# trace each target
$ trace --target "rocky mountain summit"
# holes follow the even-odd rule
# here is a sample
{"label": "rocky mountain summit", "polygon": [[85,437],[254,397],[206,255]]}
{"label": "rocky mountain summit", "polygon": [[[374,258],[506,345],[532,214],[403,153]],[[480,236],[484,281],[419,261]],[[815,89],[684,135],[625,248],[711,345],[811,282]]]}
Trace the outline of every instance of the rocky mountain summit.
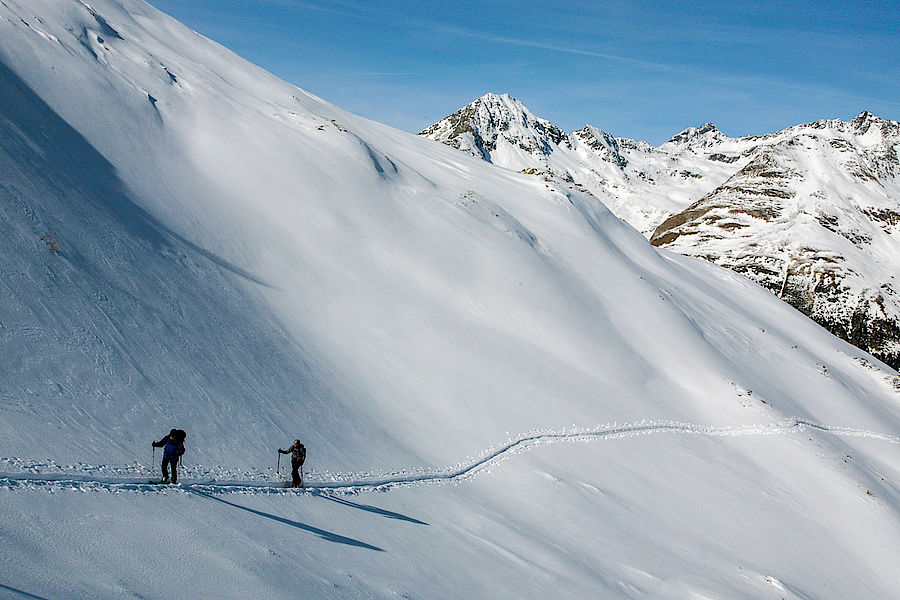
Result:
{"label": "rocky mountain summit", "polygon": [[520,165],[524,168],[534,167],[536,157],[549,157],[562,143],[571,148],[567,135],[560,129],[548,121],[535,116],[518,100],[507,95],[487,94],[424,131],[420,135],[442,141],[449,145],[490,162],[494,162],[510,168]]}
{"label": "rocky mountain summit", "polygon": [[868,351],[895,368],[900,367],[900,183],[900,123],[879,118],[866,111],[849,121],[830,119],[794,126],[771,134],[730,138],[710,123],[686,129],[659,146],[615,136],[589,125],[569,134],[533,114],[513,97],[488,94],[420,133],[495,164],[541,176],[561,186],[576,187],[601,199],[616,215],[644,233],[653,244],[710,261],[748,276],[844,339]]}

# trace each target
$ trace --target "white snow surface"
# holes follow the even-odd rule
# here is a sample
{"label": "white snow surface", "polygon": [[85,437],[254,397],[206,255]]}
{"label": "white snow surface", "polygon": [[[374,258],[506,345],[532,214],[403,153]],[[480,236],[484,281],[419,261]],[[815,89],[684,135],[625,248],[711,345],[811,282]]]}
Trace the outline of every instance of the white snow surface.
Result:
{"label": "white snow surface", "polygon": [[[430,141],[354,116],[270,75],[137,0],[0,0],[0,554],[0,598],[70,598],[888,598],[900,596],[900,384],[896,372],[831,335],[747,279],[710,264],[654,248],[589,193],[494,166]],[[152,486],[151,446],[172,426],[189,432],[181,486]],[[308,447],[307,490],[280,489],[275,450],[299,436]]]}
{"label": "white snow surface", "polygon": [[748,276],[843,338],[897,367],[900,360],[900,300],[896,278],[900,272],[900,122],[881,119],[865,111],[851,121],[819,120],[761,136],[728,137],[710,123],[686,129],[658,147],[626,138],[617,138],[590,125],[567,135],[549,122],[533,115],[521,102],[506,95],[486,94],[420,134],[496,164],[594,195],[622,219],[638,229],[654,243],[688,256],[700,257]]}

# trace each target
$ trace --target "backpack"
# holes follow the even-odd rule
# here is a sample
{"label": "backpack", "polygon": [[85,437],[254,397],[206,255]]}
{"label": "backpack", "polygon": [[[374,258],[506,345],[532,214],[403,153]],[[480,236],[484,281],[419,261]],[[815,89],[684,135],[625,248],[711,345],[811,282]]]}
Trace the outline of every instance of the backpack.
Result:
{"label": "backpack", "polygon": [[305,461],[306,455],[306,450],[304,445],[300,444],[298,448],[298,459],[300,463],[300,465],[303,465]]}
{"label": "backpack", "polygon": [[164,448],[164,455],[171,459],[173,458],[177,460],[185,451],[183,443],[186,437],[186,433],[184,430],[179,429],[173,430],[174,434],[175,442],[168,440]]}
{"label": "backpack", "polygon": [[182,444],[176,440],[176,442],[168,441],[166,443],[163,450],[164,458],[171,460],[177,460],[184,452],[184,448]]}

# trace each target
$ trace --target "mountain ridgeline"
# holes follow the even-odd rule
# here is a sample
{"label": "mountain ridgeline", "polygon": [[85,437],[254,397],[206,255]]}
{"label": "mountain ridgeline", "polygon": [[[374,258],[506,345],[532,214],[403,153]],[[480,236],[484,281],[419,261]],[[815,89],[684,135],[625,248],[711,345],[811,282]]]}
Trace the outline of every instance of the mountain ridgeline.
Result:
{"label": "mountain ridgeline", "polygon": [[592,193],[619,217],[641,231],[654,245],[704,259],[748,276],[840,337],[869,352],[895,368],[900,368],[900,182],[900,124],[863,112],[851,121],[821,120],[761,136],[728,137],[711,123],[686,129],[659,146],[615,136],[589,125],[568,135],[551,123],[532,114],[521,102],[507,95],[486,94],[420,134],[493,163],[541,177],[552,183]]}

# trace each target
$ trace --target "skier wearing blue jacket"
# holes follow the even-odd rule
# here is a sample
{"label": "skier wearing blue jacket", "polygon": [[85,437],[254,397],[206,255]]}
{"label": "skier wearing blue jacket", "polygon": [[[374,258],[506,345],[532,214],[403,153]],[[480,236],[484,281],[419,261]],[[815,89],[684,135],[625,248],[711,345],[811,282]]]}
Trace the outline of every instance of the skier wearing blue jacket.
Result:
{"label": "skier wearing blue jacket", "polygon": [[161,467],[163,476],[162,483],[169,483],[169,476],[168,467],[171,463],[172,471],[171,484],[177,484],[177,464],[181,455],[185,453],[184,442],[186,435],[186,431],[178,429],[172,429],[169,434],[157,442],[152,442],[152,447],[160,447],[164,448]]}

